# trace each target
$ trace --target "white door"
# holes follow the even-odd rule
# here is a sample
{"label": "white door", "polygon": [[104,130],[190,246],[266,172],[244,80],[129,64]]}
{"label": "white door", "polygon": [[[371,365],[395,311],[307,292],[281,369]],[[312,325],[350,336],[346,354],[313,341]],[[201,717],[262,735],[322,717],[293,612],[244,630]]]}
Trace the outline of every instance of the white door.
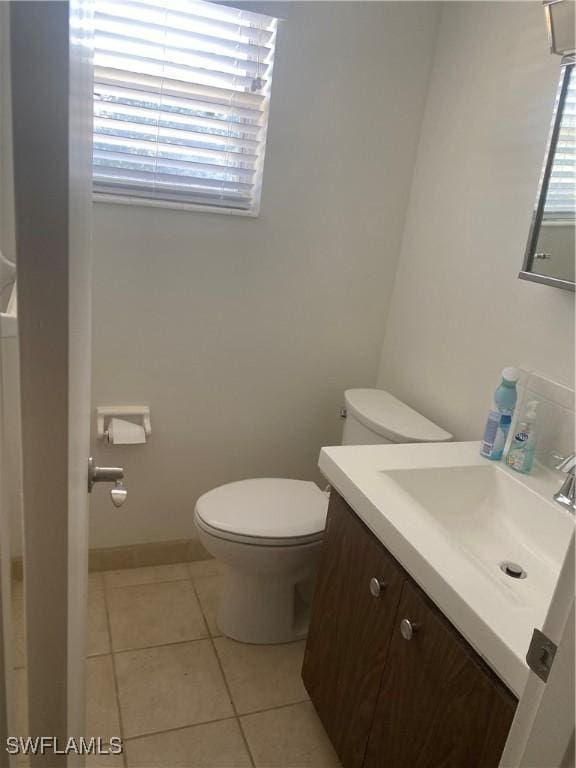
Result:
{"label": "white door", "polygon": [[558,647],[546,683],[532,670],[517,710],[501,761],[502,768],[574,768],[574,727],[575,717],[574,694],[574,629],[575,541],[573,533],[555,591],[542,629],[545,635]]}
{"label": "white door", "polygon": [[[90,32],[90,5],[82,0],[10,3],[10,33],[13,122],[13,143],[20,358],[27,626],[29,734],[33,736],[48,735],[60,739],[60,748],[68,736],[84,733],[88,507],[87,482],[90,418],[91,152],[92,78]],[[49,753],[32,759],[34,765],[66,765],[66,757]]]}

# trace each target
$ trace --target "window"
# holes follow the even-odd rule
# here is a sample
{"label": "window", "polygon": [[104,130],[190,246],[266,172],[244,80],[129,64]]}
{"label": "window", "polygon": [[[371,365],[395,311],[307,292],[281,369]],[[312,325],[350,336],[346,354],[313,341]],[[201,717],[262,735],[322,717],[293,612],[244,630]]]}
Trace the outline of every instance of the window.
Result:
{"label": "window", "polygon": [[[576,81],[574,77],[574,68],[570,67],[567,75],[568,79],[564,104],[560,119],[559,131],[553,159],[545,202],[543,218],[544,222],[570,223],[574,221],[576,206]],[[557,109],[562,87],[562,79],[557,99]]]}
{"label": "window", "polygon": [[277,19],[200,0],[96,0],[95,25],[94,117],[93,185],[97,198],[121,201],[154,201],[158,204],[250,213],[258,213],[263,166]]}

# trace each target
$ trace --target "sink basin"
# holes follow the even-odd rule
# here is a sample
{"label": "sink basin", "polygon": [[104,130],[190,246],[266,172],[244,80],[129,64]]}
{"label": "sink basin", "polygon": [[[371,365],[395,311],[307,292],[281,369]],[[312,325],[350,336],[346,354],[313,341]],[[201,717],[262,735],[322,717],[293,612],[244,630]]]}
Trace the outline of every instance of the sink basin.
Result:
{"label": "sink basin", "polygon": [[[530,476],[520,475],[504,465],[490,462],[479,456],[479,442],[357,446],[341,446],[322,449],[319,465],[323,473],[367,526],[516,695],[521,695],[529,675],[525,657],[534,628],[542,628],[574,527],[574,517],[551,500],[561,481],[557,475],[536,465]],[[501,569],[504,562],[519,566],[518,579]]]}
{"label": "sink basin", "polygon": [[[530,604],[539,595],[550,595],[556,582],[567,542],[567,521],[560,511],[500,466],[487,464],[482,466],[444,467],[390,470],[384,473],[412,503],[414,513],[422,515],[427,525],[432,525],[474,562],[487,576],[510,590],[509,599]],[[506,563],[519,564],[524,578],[516,578],[501,568]]]}

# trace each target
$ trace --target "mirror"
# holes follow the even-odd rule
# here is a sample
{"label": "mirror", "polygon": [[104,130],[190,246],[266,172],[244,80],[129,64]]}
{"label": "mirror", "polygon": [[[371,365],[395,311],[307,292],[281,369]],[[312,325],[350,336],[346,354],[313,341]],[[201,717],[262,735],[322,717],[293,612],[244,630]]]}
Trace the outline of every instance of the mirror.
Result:
{"label": "mirror", "polygon": [[545,160],[522,269],[518,277],[574,291],[575,287],[575,234],[576,212],[576,81],[573,74],[575,58],[572,54],[562,60],[562,68]]}

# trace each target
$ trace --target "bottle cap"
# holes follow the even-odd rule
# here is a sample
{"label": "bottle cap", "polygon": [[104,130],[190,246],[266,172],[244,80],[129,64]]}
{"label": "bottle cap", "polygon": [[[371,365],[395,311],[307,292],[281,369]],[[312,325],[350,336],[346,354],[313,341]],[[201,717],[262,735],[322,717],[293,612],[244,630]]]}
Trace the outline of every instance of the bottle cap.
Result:
{"label": "bottle cap", "polygon": [[502,371],[502,378],[507,381],[511,383],[516,383],[520,377],[520,373],[518,369],[510,366],[511,367],[505,367]]}

